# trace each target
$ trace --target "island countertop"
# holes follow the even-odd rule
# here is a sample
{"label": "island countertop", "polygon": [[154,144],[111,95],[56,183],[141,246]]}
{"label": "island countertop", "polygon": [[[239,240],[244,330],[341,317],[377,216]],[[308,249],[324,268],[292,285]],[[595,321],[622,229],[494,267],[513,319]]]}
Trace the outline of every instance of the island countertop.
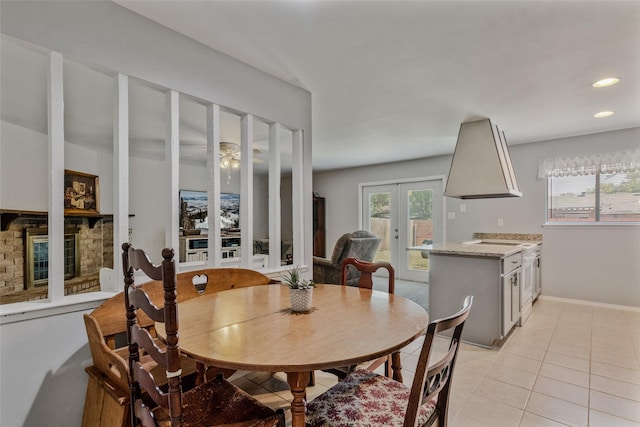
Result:
{"label": "island countertop", "polygon": [[427,251],[431,254],[439,254],[498,258],[506,257],[520,252],[532,246],[542,244],[542,234],[502,233],[474,233],[473,240],[457,242],[451,242],[436,244],[431,247],[421,249]]}
{"label": "island countertop", "polygon": [[426,250],[431,254],[442,254],[449,255],[472,256],[480,257],[501,258],[506,257],[521,252],[524,248],[519,245],[494,243],[496,244],[478,243],[446,242],[448,243],[435,244],[432,248]]}

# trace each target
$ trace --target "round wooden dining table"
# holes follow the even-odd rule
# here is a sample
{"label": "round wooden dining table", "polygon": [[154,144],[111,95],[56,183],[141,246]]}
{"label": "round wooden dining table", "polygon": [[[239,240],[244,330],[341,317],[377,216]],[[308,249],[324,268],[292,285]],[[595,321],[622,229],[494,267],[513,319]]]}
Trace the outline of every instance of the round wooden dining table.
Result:
{"label": "round wooden dining table", "polygon": [[[285,372],[293,397],[291,408],[293,427],[303,427],[305,423],[305,397],[311,371],[351,365],[375,359],[385,355],[396,354],[393,359],[394,377],[401,380],[399,350],[425,332],[428,324],[428,315],[421,306],[405,298],[379,291],[340,285],[317,285],[313,292],[313,303],[310,311],[302,313],[290,311],[289,290],[285,285],[271,285],[248,287],[208,294],[182,302],[178,305],[179,341],[181,352],[207,365],[235,370]],[[164,335],[163,324],[157,323],[156,328],[159,337]]]}

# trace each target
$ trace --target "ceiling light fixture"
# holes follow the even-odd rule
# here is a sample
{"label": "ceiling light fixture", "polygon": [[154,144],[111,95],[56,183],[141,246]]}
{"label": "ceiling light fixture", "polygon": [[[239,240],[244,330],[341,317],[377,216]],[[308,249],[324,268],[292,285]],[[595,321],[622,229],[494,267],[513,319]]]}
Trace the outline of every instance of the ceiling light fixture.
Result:
{"label": "ceiling light fixture", "polygon": [[602,118],[611,116],[615,113],[612,111],[602,111],[597,113],[592,117],[598,118]]}
{"label": "ceiling light fixture", "polygon": [[[231,169],[239,169],[241,164],[240,160],[241,158],[240,147],[238,144],[230,142],[220,142],[220,160],[219,165],[221,169],[227,170],[227,183],[229,183],[231,178]],[[255,164],[263,161],[256,157],[261,154],[261,150],[253,149],[253,161]]]}
{"label": "ceiling light fixture", "polygon": [[227,170],[227,184],[229,184],[231,179],[231,169],[238,169],[240,165],[240,147],[238,144],[229,142],[220,142],[220,160],[219,165],[221,169]]}
{"label": "ceiling light fixture", "polygon": [[234,143],[228,142],[220,142],[220,168],[224,169],[233,168],[238,168],[240,164],[240,149],[239,145]]}
{"label": "ceiling light fixture", "polygon": [[593,83],[592,86],[596,88],[599,88],[611,86],[617,84],[620,80],[620,78],[616,77],[609,77],[611,78],[607,78],[599,80]]}

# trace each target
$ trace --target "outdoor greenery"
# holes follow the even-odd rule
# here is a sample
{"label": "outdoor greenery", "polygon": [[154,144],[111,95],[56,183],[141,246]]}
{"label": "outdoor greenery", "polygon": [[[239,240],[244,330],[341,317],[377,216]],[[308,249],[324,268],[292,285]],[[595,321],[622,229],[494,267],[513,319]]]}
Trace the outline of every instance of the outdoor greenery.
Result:
{"label": "outdoor greenery", "polygon": [[[609,194],[618,193],[633,193],[640,192],[640,171],[636,171],[634,172],[627,172],[625,177],[619,184],[613,183],[601,183],[600,187],[601,193]],[[612,175],[618,175],[617,173]]]}
{"label": "outdoor greenery", "polygon": [[409,215],[410,219],[414,220],[423,219],[432,219],[432,191],[419,190],[421,191],[413,191],[409,192],[409,204],[410,210]]}
{"label": "outdoor greenery", "polygon": [[[414,220],[421,219],[432,219],[432,191],[418,190],[418,191],[409,191],[409,217]],[[381,218],[389,218],[390,193],[376,193],[371,195],[370,200],[370,209],[372,217]]]}
{"label": "outdoor greenery", "polygon": [[389,218],[390,214],[390,193],[375,193],[370,196],[370,207],[371,217],[380,218]]}

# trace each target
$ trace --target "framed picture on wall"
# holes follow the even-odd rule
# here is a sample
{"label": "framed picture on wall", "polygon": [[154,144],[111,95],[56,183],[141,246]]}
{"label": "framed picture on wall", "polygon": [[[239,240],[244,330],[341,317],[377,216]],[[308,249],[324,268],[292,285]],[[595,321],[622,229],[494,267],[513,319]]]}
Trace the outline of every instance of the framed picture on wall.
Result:
{"label": "framed picture on wall", "polygon": [[99,181],[98,176],[76,171],[65,170],[64,177],[64,206],[65,214],[76,214],[80,213],[91,214],[99,214]]}
{"label": "framed picture on wall", "polygon": [[[187,235],[203,233],[207,235],[209,227],[208,202],[208,196],[206,191],[180,190],[179,194],[180,202],[180,218],[179,218],[181,234]],[[239,223],[240,195],[233,193],[221,193],[220,198],[220,216],[219,220],[221,230],[225,232],[235,232],[239,231]],[[216,224],[215,220],[212,224]]]}
{"label": "framed picture on wall", "polygon": [[240,195],[233,193],[221,193],[221,229],[228,232],[239,232],[239,222],[240,218],[239,214],[240,208]]}
{"label": "framed picture on wall", "polygon": [[180,206],[180,216],[179,218],[181,234],[190,235],[204,233],[208,233],[208,196],[206,191],[179,190]]}

